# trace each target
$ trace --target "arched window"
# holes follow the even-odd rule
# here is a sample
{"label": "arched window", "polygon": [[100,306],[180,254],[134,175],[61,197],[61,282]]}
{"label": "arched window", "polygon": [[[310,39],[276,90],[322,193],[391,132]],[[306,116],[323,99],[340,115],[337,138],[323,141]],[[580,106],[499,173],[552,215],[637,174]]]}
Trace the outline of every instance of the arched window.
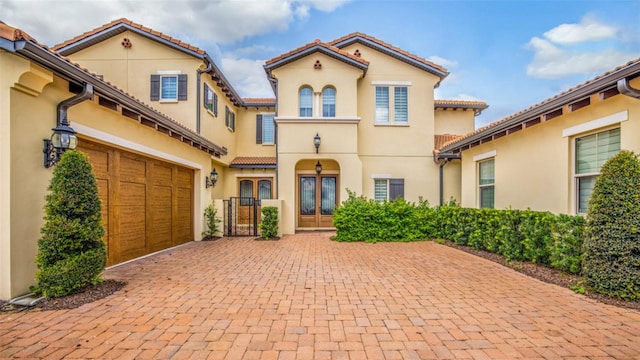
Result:
{"label": "arched window", "polygon": [[335,117],[336,91],[333,87],[327,87],[323,90],[322,95],[323,113],[322,117]]}
{"label": "arched window", "polygon": [[313,114],[313,90],[309,87],[304,87],[300,89],[299,95],[299,99],[300,117],[311,117]]}

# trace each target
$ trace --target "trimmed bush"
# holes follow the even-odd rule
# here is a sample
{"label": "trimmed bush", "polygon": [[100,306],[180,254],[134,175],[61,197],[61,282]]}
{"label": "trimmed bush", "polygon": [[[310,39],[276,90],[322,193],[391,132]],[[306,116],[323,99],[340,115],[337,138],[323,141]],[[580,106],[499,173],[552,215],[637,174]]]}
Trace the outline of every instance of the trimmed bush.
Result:
{"label": "trimmed bush", "polygon": [[271,206],[266,206],[261,208],[262,218],[260,224],[259,223],[260,234],[263,239],[268,240],[277,237],[278,231],[278,208]]}
{"label": "trimmed bush", "polygon": [[87,157],[79,151],[67,151],[62,156],[60,161],[54,169],[49,188],[50,192],[46,197],[44,225],[41,231],[42,236],[38,241],[39,250],[36,259],[38,270],[36,274],[37,286],[34,290],[47,297],[59,297],[75,292],[84,287],[101,281],[100,275],[104,269],[106,262],[106,246],[103,240],[104,230],[102,223],[101,207],[96,180]]}
{"label": "trimmed bush", "polygon": [[583,273],[590,288],[600,293],[624,299],[633,300],[640,299],[640,162],[633,152],[623,150],[604,164],[592,192],[587,213],[586,234],[584,245]]}
{"label": "trimmed bush", "polygon": [[214,238],[220,231],[219,225],[222,221],[217,215],[217,210],[212,203],[205,208],[204,213],[205,220],[207,227],[206,231],[202,232],[202,236],[206,238]]}

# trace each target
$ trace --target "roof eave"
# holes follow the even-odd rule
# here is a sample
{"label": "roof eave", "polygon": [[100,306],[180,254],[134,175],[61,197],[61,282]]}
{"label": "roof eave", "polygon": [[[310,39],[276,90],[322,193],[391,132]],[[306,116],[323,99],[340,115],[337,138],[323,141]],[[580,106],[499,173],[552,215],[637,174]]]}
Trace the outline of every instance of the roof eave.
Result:
{"label": "roof eave", "polygon": [[292,62],[316,52],[320,52],[326,55],[346,63],[362,70],[365,71],[368,69],[368,65],[335,52],[325,48],[325,47],[319,45],[315,45],[290,56],[280,59],[269,64],[263,65],[268,74],[270,74],[272,70],[285,65]]}

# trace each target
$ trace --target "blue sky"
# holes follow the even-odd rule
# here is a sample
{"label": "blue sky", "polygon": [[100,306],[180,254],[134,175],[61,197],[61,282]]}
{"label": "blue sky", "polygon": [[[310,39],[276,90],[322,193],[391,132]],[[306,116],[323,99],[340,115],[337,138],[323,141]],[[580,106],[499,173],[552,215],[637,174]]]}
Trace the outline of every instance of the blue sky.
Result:
{"label": "blue sky", "polygon": [[477,127],[498,120],[640,56],[640,0],[585,1],[575,0],[432,1],[333,0],[248,0],[228,1],[182,0],[0,0],[0,20],[24,30],[44,44],[53,45],[121,17],[125,17],[205,49],[216,60],[242,97],[273,97],[262,68],[264,61],[315,40],[330,41],[352,32],[362,32],[446,67],[451,73],[436,91],[436,99],[484,100],[490,106],[476,121]]}

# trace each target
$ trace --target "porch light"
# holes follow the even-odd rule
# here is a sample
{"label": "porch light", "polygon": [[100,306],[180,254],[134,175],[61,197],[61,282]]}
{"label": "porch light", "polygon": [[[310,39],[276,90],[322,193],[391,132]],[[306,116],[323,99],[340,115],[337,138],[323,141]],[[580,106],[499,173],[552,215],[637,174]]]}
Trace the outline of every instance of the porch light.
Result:
{"label": "porch light", "polygon": [[318,161],[315,167],[315,170],[318,175],[320,175],[322,171],[322,166],[320,162]]}
{"label": "porch light", "polygon": [[76,131],[70,127],[68,122],[65,118],[59,125],[52,129],[53,133],[50,139],[44,139],[44,146],[43,150],[44,156],[44,167],[47,168],[51,167],[59,161],[62,154],[67,150],[74,150],[77,145],[77,141]]}
{"label": "porch light", "polygon": [[316,153],[318,153],[321,142],[321,139],[318,133],[317,132],[314,138],[314,144],[316,151]]}
{"label": "porch light", "polygon": [[218,174],[215,168],[213,168],[210,174],[210,176],[205,178],[205,188],[213,187],[216,185],[218,178]]}

